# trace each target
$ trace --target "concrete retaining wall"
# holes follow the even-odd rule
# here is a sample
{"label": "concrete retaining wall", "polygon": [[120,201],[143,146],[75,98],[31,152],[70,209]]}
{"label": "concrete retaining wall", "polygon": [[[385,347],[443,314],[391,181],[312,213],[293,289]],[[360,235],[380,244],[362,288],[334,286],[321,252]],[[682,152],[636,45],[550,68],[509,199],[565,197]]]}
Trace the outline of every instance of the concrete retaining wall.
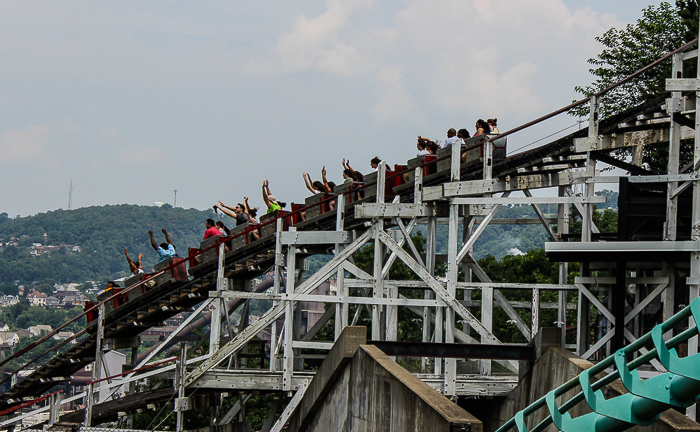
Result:
{"label": "concrete retaining wall", "polygon": [[[376,347],[369,345],[355,346],[354,355],[348,356],[354,350],[342,341],[357,341],[357,337],[341,337],[314,378],[299,406],[290,420],[288,431],[349,431],[376,432],[433,431],[456,432],[461,431],[482,432],[482,424],[478,419],[434,390],[397,364]],[[346,332],[357,331],[348,326]]]}

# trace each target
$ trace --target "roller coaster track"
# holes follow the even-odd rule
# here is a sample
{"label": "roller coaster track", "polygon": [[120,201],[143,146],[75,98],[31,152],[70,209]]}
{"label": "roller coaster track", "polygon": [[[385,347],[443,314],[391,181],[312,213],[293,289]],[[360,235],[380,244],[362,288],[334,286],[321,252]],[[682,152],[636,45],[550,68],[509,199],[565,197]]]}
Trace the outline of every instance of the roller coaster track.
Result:
{"label": "roller coaster track", "polygon": [[[162,321],[182,311],[187,311],[207,297],[207,293],[215,288],[216,279],[216,259],[191,268],[194,279],[186,282],[170,281],[160,284],[133,302],[128,302],[107,314],[105,338],[121,338],[134,336],[154,326],[161,325]],[[88,333],[86,337],[38,369],[0,396],[0,403],[19,403],[23,398],[35,396],[49,390],[58,382],[63,381],[95,359],[95,343],[94,334]],[[517,173],[518,169],[527,168],[549,157],[563,157],[574,154],[572,140],[585,136],[585,131],[579,131],[537,148],[508,157],[494,164],[495,177],[501,177]],[[248,277],[258,276],[273,264],[273,256],[267,252],[274,248],[274,237],[267,236],[243,248],[232,251],[226,257],[226,268],[232,275],[239,276],[243,273]],[[601,122],[601,133],[622,132],[617,126],[628,122],[640,115],[659,112],[663,98],[646,103]],[[331,211],[298,225],[298,230],[323,230],[334,226],[336,218],[335,212]],[[364,220],[354,220],[353,205],[346,210],[346,229],[363,230]],[[447,172],[425,177],[424,186],[440,185],[449,180]],[[413,198],[412,183],[397,187],[401,202],[411,202]],[[480,178],[482,167],[478,164],[463,170],[464,179]],[[308,247],[308,253],[322,252],[319,248],[329,248],[325,246]]]}
{"label": "roller coaster track", "polygon": [[[105,315],[105,339],[119,339],[132,338],[178,313],[189,310],[206,299],[210,291],[216,290],[218,266],[216,250],[218,243],[189,256],[189,280],[178,280],[167,275],[168,269],[130,288],[135,290],[152,283],[142,295],[118,305]],[[0,408],[12,407],[44,393],[93,361],[96,356],[95,323],[91,322],[74,345],[35,370],[28,376],[0,395]],[[493,161],[493,179],[543,172],[532,169],[546,161],[561,161],[561,170],[578,167],[581,159],[571,157],[587,153],[576,149],[574,139],[588,137],[588,131],[581,130],[536,148]],[[629,399],[628,406],[642,406],[645,414],[656,408],[680,403],[683,407],[691,401],[688,391],[697,397],[695,375],[689,376],[679,364],[687,365],[659,345],[656,349],[663,364],[671,371],[665,379],[670,382],[667,399],[647,403],[646,392],[634,379],[626,378],[634,373],[625,370],[618,357],[623,359],[633,351],[624,351],[602,363],[622,368],[622,377],[643,399]],[[250,279],[262,275],[274,264],[275,232],[254,241],[249,241],[225,254],[224,278]],[[597,131],[601,135],[669,128],[667,124],[650,122],[641,125],[636,121],[640,118],[659,118],[668,117],[664,108],[665,98],[658,98],[601,121]],[[364,219],[355,217],[356,205],[374,201],[377,189],[371,194],[373,184],[370,180],[363,187],[368,196],[363,199],[347,204],[344,211],[344,230],[355,231],[359,237],[367,230]],[[460,181],[477,180],[484,178],[483,166],[478,157],[485,140],[483,136],[467,140],[466,151],[475,154],[475,163],[465,163],[460,166]],[[337,217],[336,210],[330,210],[293,225],[298,231],[314,231],[335,230]],[[608,408],[602,408],[602,416],[588,422],[600,422],[613,430],[623,424],[641,424],[649,419],[643,415],[613,417]],[[384,196],[402,203],[413,203],[414,185],[411,181],[394,186]],[[422,188],[439,187],[451,181],[449,168],[434,170],[423,178]],[[571,428],[574,421],[560,414],[549,397],[532,410],[548,405],[552,413],[551,422]],[[334,246],[327,244],[311,245],[297,250],[299,256],[331,252]],[[605,406],[595,396],[594,389],[583,392],[578,401],[583,398],[597,406]],[[675,322],[691,314],[695,315],[700,303],[695,301],[675,318]],[[698,330],[694,327],[671,340],[670,347],[696,334]],[[517,425],[521,432],[526,430],[522,421],[517,417],[507,425]],[[291,215],[324,204],[322,202],[294,210]],[[630,363],[630,370],[639,365],[640,359],[647,359],[647,354]],[[654,335],[669,328],[669,320],[660,326]],[[658,342],[659,337],[650,334],[643,340]],[[398,176],[411,171],[397,169],[391,176]],[[575,383],[562,390],[558,389],[552,393],[557,396],[572,387]],[[640,344],[636,342],[625,349],[638,348]],[[195,255],[203,258],[201,264],[194,261]],[[246,236],[252,228],[233,237]],[[166,392],[161,392],[162,398],[172,396]],[[262,224],[273,226],[275,219]],[[608,366],[595,366],[596,372]],[[432,163],[443,160],[448,156],[442,156]],[[522,420],[530,411],[519,415]],[[695,355],[691,361],[700,362]],[[337,198],[329,197],[326,202]]]}

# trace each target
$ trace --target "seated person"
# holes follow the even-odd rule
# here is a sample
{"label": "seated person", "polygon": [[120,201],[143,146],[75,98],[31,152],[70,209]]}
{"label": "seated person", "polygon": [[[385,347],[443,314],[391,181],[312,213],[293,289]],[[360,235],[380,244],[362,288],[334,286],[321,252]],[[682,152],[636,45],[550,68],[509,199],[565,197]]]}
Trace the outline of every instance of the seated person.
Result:
{"label": "seated person", "polygon": [[217,228],[215,223],[213,219],[207,219],[205,223],[206,229],[205,233],[204,234],[203,240],[216,236],[218,236],[222,235],[221,231]]}
{"label": "seated person", "polygon": [[267,207],[267,214],[268,214],[281,209],[287,205],[283,202],[278,202],[275,197],[271,192],[269,186],[269,180],[264,180],[262,187],[262,191],[263,199]]}
{"label": "seated person", "polygon": [[487,119],[487,123],[488,123],[491,129],[491,133],[497,135],[501,134],[497,126],[497,119],[495,118],[492,119]]}
{"label": "seated person", "polygon": [[353,174],[353,178],[354,182],[356,182],[360,188],[359,189],[356,193],[356,200],[359,200],[358,201],[364,197],[364,190],[362,187],[364,182],[364,178],[363,174],[358,171],[354,171]]}
{"label": "seated person", "polygon": [[478,136],[484,134],[489,134],[491,131],[490,127],[488,123],[482,119],[478,119],[476,122],[475,129],[476,127],[476,132],[473,136]]}
{"label": "seated person", "polygon": [[344,174],[346,172],[348,172],[349,177],[353,175],[351,173],[355,171],[354,168],[353,170],[349,164],[349,160],[348,158],[347,163],[345,158],[343,158],[342,162],[344,170]]}
{"label": "seated person", "polygon": [[[334,182],[328,182],[326,175],[326,171],[325,166],[323,166],[322,171],[322,177],[324,185],[328,192],[328,194],[333,194],[334,192],[335,186],[336,186]],[[335,201],[330,201],[329,204],[330,209],[333,210],[335,209]]]}
{"label": "seated person", "polygon": [[440,148],[440,147],[437,143],[430,141],[429,141],[426,146],[426,148],[430,155],[435,155],[436,153]]}
{"label": "seated person", "polygon": [[[253,208],[249,207],[248,199],[247,195],[244,199],[244,209],[245,213],[249,216],[251,224],[256,224],[260,223],[256,220],[258,208],[257,207]],[[260,240],[260,233],[259,229],[256,229],[250,232],[254,240]]]}
{"label": "seated person", "polygon": [[[490,127],[487,122],[482,119],[478,119],[475,125],[476,129],[476,134],[475,132],[474,137],[482,135],[485,135],[490,133]],[[467,152],[463,153],[461,158],[462,162],[466,162],[466,153]]]}
{"label": "seated person", "polygon": [[[216,221],[216,228],[220,231],[222,235],[230,235],[230,231],[225,225],[222,221]],[[230,239],[225,242],[225,248],[228,253],[231,250],[232,246],[232,240]]]}
{"label": "seated person", "polygon": [[324,193],[325,195],[328,191],[322,182],[318,181],[313,181],[308,173],[302,172],[306,187],[314,194]]}
{"label": "seated person", "polygon": [[465,129],[463,128],[464,129],[460,129],[457,133],[457,137],[462,140],[462,144],[464,144],[464,143],[470,136],[469,132]]}
{"label": "seated person", "polygon": [[[418,152],[416,156],[418,157],[431,154],[427,148],[428,142],[433,142],[428,139],[418,136],[417,145]],[[409,172],[405,172],[402,176],[405,183],[409,181]]]}
{"label": "seated person", "polygon": [[457,131],[453,128],[449,128],[447,132],[447,138],[444,143],[443,148],[446,148],[451,146],[458,138],[456,132]]}
{"label": "seated person", "polygon": [[150,229],[148,232],[150,236],[151,245],[156,252],[158,253],[159,257],[159,262],[171,257],[177,257],[177,253],[167,232],[165,228],[163,228],[162,231],[164,233],[167,243],[162,243],[158,246],[155,241],[154,236],[152,231]]}
{"label": "seated person", "polygon": [[418,136],[417,144],[418,154],[417,152],[417,157],[430,154],[430,153],[427,148],[429,142],[433,142],[431,140]]}
{"label": "seated person", "polygon": [[142,265],[142,260],[143,254],[139,254],[138,256],[138,260],[137,262],[133,262],[129,256],[127,247],[123,250],[129,265],[130,271],[133,275],[141,274],[144,273]]}
{"label": "seated person", "polygon": [[235,219],[236,221],[236,226],[251,222],[250,221],[250,217],[245,211],[243,204],[239,203],[233,208],[224,204],[221,200],[214,207],[218,208],[223,213]]}

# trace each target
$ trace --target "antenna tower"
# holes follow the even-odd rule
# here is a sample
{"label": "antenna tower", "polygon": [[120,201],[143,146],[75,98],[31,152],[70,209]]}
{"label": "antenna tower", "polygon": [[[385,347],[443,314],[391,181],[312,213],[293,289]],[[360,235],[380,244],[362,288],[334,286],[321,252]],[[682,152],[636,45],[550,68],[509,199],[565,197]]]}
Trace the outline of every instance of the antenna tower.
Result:
{"label": "antenna tower", "polygon": [[72,209],[71,208],[72,202],[72,193],[73,189],[72,184],[72,179],[70,182],[69,193],[68,210]]}

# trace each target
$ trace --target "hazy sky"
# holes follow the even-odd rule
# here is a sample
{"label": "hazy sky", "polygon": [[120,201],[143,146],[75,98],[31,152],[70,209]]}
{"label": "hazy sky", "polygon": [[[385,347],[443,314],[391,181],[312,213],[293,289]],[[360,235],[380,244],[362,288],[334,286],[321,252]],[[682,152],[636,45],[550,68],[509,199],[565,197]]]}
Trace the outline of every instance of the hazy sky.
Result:
{"label": "hazy sky", "polygon": [[[415,155],[416,134],[443,140],[448,127],[473,129],[476,118],[498,117],[501,132],[564,106],[577,97],[572,88],[591,81],[586,60],[602,50],[593,37],[638,19],[647,2],[628,0],[478,0],[412,1],[332,0],[191,2],[175,1],[0,1],[0,212],[24,216],[68,206],[69,181],[73,181],[73,207],[125,203],[151,205],[156,201],[172,203],[177,188],[177,206],[205,209],[220,199],[232,205],[248,194],[253,204],[262,205],[260,183],[267,178],[278,200],[301,202],[307,194],[300,173],[307,170],[315,180],[325,164],[331,180],[341,181],[341,158],[349,158],[354,169],[369,172],[369,159],[377,155],[391,163],[402,163]],[[576,119],[566,116],[508,139],[513,149],[576,123]]]}

